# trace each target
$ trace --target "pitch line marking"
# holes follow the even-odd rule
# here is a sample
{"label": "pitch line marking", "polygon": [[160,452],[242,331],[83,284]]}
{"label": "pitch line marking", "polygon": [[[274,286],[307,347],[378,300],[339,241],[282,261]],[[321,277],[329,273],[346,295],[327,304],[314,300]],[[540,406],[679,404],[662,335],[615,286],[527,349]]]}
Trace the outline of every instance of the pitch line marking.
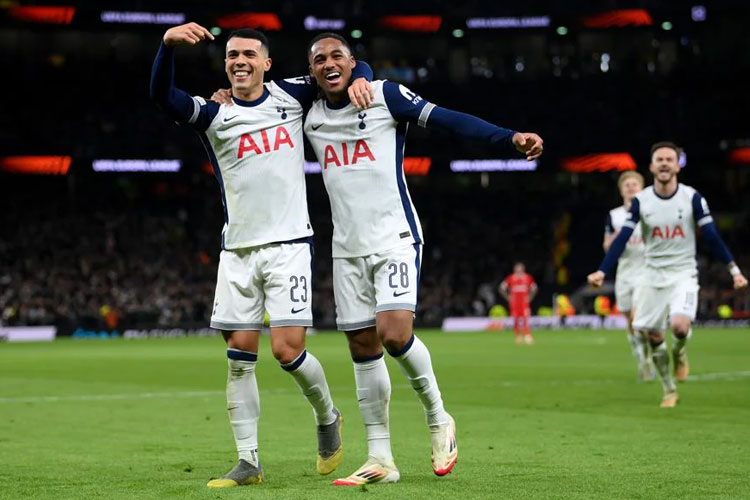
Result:
{"label": "pitch line marking", "polygon": [[[70,402],[79,401],[116,401],[142,399],[163,399],[213,397],[226,394],[224,390],[215,390],[211,391],[183,391],[103,394],[52,396],[8,397],[0,397],[0,404],[27,403]],[[738,371],[734,372],[715,372],[688,376],[688,380],[697,382],[706,381],[735,381],[750,377],[750,371]],[[551,381],[551,385],[585,385],[608,384],[617,383],[615,379],[579,379],[564,381]],[[297,392],[297,388],[291,389],[271,389],[261,390],[260,394],[278,394],[292,392]],[[519,381],[503,381],[500,385],[506,387],[518,387],[526,384]],[[406,384],[394,384],[394,388],[398,389],[412,387]],[[342,387],[331,387],[331,390],[342,391],[349,389]]]}

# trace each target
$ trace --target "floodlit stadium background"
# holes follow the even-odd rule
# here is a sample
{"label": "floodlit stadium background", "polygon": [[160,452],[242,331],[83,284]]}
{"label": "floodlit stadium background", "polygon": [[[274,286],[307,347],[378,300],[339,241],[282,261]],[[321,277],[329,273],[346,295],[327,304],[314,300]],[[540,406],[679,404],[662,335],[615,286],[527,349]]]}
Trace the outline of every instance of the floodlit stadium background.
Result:
{"label": "floodlit stadium background", "polygon": [[[356,57],[369,61],[377,78],[399,81],[438,105],[468,112],[505,127],[538,133],[545,139],[545,155],[532,165],[487,147],[412,127],[405,150],[409,187],[423,223],[426,241],[417,325],[440,326],[449,318],[478,318],[458,322],[457,329],[503,327],[502,321],[486,319],[500,299],[496,287],[517,260],[523,260],[541,288],[532,310],[542,316],[558,312],[556,297],[567,294],[578,316],[567,323],[600,326],[603,319],[594,315],[594,295],[584,287],[586,274],[598,266],[606,211],[620,204],[615,181],[620,171],[635,168],[647,175],[649,146],[658,140],[673,140],[685,148],[680,180],[699,189],[709,201],[722,235],[745,273],[750,271],[750,136],[748,125],[750,66],[749,8],[744,2],[607,2],[605,9],[596,2],[534,2],[532,6],[508,2],[304,2],[187,2],[82,2],[70,5],[0,1],[0,63],[4,90],[0,128],[0,327],[51,326],[60,335],[86,335],[174,329],[206,329],[212,300],[222,221],[219,190],[197,137],[161,114],[147,96],[151,64],[162,34],[169,26],[193,20],[212,30],[218,41],[178,50],[176,85],[203,97],[227,85],[222,63],[225,35],[236,27],[257,27],[269,34],[273,64],[269,78],[291,77],[307,72],[306,41],[322,30],[338,30],[352,41]],[[314,304],[316,328],[334,327],[330,253],[331,222],[327,197],[308,147],[308,196],[316,237]],[[728,272],[699,245],[701,290],[699,321],[746,325],[750,317],[750,292],[733,292]],[[556,316],[545,316],[539,324],[560,325]]]}

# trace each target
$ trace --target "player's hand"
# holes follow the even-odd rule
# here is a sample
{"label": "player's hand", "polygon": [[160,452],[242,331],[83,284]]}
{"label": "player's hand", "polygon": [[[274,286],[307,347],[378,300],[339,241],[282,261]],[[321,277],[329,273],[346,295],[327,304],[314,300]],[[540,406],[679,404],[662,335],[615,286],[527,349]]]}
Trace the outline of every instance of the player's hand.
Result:
{"label": "player's hand", "polygon": [[193,22],[173,27],[167,30],[164,35],[163,40],[166,46],[190,45],[194,45],[205,39],[214,40],[214,36],[205,28]]}
{"label": "player's hand", "polygon": [[531,161],[539,157],[543,151],[543,140],[538,134],[532,133],[519,133],[514,134],[512,140],[513,144],[518,151],[525,154],[528,161]]}
{"label": "player's hand", "polygon": [[595,272],[588,275],[587,279],[589,283],[595,287],[601,287],[604,281],[605,275],[604,271],[599,270]]}
{"label": "player's hand", "polygon": [[358,109],[365,109],[369,108],[371,103],[374,99],[374,91],[373,91],[370,83],[365,78],[361,77],[351,83],[348,89],[348,93],[351,103]]}
{"label": "player's hand", "polygon": [[747,278],[743,275],[742,274],[738,274],[734,276],[733,275],[733,279],[734,289],[740,289],[744,288],[748,286],[748,282]]}
{"label": "player's hand", "polygon": [[212,101],[221,104],[229,105],[233,105],[232,95],[231,93],[231,89],[217,89],[213,94],[210,99]]}

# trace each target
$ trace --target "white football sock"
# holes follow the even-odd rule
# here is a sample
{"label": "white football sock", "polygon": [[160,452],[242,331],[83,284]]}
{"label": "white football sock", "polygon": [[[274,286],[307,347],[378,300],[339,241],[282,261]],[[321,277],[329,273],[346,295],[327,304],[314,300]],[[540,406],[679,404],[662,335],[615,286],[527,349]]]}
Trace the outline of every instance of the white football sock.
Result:
{"label": "white football sock", "polygon": [[666,349],[666,344],[663,340],[659,345],[652,345],[653,352],[652,353],[652,359],[661,379],[663,387],[665,393],[677,391],[669,366],[669,356]]}
{"label": "white football sock", "polygon": [[393,460],[390,442],[389,423],[389,405],[391,393],[391,383],[383,355],[382,354],[376,359],[353,363],[358,402],[366,432],[369,456],[387,463]]}
{"label": "white football sock", "polygon": [[226,392],[229,417],[233,432],[239,457],[256,466],[258,465],[258,441],[257,434],[260,411],[259,395],[255,373],[257,357],[256,353],[229,348],[227,352],[228,360],[228,375]]}
{"label": "white football sock", "polygon": [[631,347],[632,354],[636,359],[639,365],[644,361],[645,357],[645,353],[643,347],[643,343],[641,335],[637,333],[628,332],[628,341]]}
{"label": "white football sock", "polygon": [[336,415],[333,411],[334,407],[322,365],[314,356],[304,349],[301,354],[293,361],[287,364],[281,364],[282,368],[290,373],[298,386],[312,407],[317,425],[330,425],[336,420]]}
{"label": "white football sock", "polygon": [[692,327],[688,331],[687,335],[683,338],[677,337],[673,332],[673,345],[672,352],[674,357],[678,358],[685,354],[686,346],[692,335]]}
{"label": "white football sock", "polygon": [[427,348],[420,339],[413,335],[411,339],[401,352],[396,354],[394,358],[414,389],[423,405],[428,426],[444,424],[449,421],[449,415],[445,412],[441,395],[433,370],[430,354]]}

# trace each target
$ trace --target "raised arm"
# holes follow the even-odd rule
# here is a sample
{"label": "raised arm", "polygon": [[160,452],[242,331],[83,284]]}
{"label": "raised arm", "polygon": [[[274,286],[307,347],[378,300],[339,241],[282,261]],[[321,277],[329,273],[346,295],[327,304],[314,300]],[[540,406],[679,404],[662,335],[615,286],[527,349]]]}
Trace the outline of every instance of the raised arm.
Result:
{"label": "raised arm", "polygon": [[387,81],[383,85],[384,98],[391,113],[397,120],[414,122],[423,127],[439,129],[459,136],[463,138],[482,141],[508,149],[513,148],[525,154],[528,160],[537,159],[543,152],[543,141],[536,133],[521,133],[492,124],[472,115],[443,108],[425,100],[420,96],[402,85]]}
{"label": "raised arm", "polygon": [[696,225],[701,228],[701,234],[707,241],[715,258],[719,259],[725,264],[733,279],[735,289],[744,288],[748,284],[747,280],[735,262],[733,257],[730,251],[721,237],[712,218],[707,202],[700,194],[696,192],[692,199],[693,214]]}
{"label": "raised arm", "polygon": [[194,23],[189,23],[184,25],[171,28],[165,33],[153,64],[150,83],[150,94],[152,99],[172,117],[179,122],[186,124],[195,122],[199,111],[200,103],[187,93],[174,86],[174,48],[179,45],[193,45],[206,38],[213,40],[214,36],[204,28]]}
{"label": "raised arm", "polygon": [[628,216],[619,233],[611,244],[606,254],[597,271],[587,276],[588,282],[597,287],[602,285],[605,277],[613,271],[621,255],[625,249],[628,241],[640,219],[639,202],[637,198],[633,198]]}

